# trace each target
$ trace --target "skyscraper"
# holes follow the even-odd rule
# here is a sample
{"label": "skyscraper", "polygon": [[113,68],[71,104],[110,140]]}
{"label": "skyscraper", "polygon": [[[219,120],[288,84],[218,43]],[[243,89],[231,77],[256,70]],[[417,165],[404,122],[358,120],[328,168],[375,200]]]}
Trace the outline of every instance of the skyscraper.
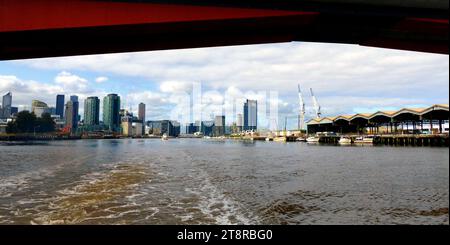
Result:
{"label": "skyscraper", "polygon": [[73,115],[72,114],[73,121],[73,128],[77,128],[79,120],[80,120],[79,113],[79,107],[78,96],[74,95],[71,95],[70,98],[71,103],[72,101],[73,109],[72,111]]}
{"label": "skyscraper", "polygon": [[75,113],[75,107],[78,107],[78,105],[74,105],[78,103],[78,102],[69,101],[66,103],[65,110],[65,116],[66,126],[67,126],[72,129],[76,129],[77,127],[77,125],[78,113]]}
{"label": "skyscraper", "polygon": [[120,118],[119,114],[120,110],[120,97],[116,94],[109,94],[103,98],[103,121],[105,125],[106,126],[112,131],[119,131],[120,129]]}
{"label": "skyscraper", "polygon": [[56,115],[59,115],[61,119],[62,118],[64,117],[64,109],[65,99],[65,95],[57,95],[56,100]]}
{"label": "skyscraper", "polygon": [[71,95],[70,97],[70,101],[74,102],[78,102],[78,96],[75,95]]}
{"label": "skyscraper", "polygon": [[143,122],[145,122],[145,107],[146,107],[144,103],[141,102],[139,105],[138,112],[138,119]]}
{"label": "skyscraper", "polygon": [[244,104],[244,130],[256,130],[257,128],[257,101],[255,100],[248,100],[248,98]]}
{"label": "skyscraper", "polygon": [[2,117],[6,118],[11,116],[12,97],[12,94],[13,93],[9,92],[5,94],[2,99],[2,103],[3,115],[0,115],[0,116],[4,116]]}
{"label": "skyscraper", "polygon": [[237,120],[236,124],[238,131],[242,131],[243,127],[243,118],[242,114],[237,114]]}
{"label": "skyscraper", "polygon": [[87,125],[98,125],[99,123],[100,102],[99,98],[94,96],[93,97],[89,97],[85,100],[84,105],[84,124]]}

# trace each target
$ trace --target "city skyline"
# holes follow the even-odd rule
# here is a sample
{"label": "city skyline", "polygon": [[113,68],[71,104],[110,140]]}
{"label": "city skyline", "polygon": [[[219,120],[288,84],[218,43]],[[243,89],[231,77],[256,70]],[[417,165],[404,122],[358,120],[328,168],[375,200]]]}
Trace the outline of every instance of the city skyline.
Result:
{"label": "city skyline", "polygon": [[[55,106],[55,94],[63,94],[67,97],[77,93],[81,102],[90,96],[104,97],[109,93],[117,93],[121,98],[123,108],[129,109],[138,116],[138,103],[145,102],[147,119],[158,120],[170,118],[169,112],[180,102],[180,94],[190,90],[193,82],[201,82],[203,91],[202,100],[206,102],[205,115],[220,114],[219,108],[226,94],[241,99],[259,99],[259,92],[277,91],[279,95],[277,103],[281,121],[288,115],[288,128],[293,128],[297,123],[295,117],[298,113],[297,83],[306,89],[312,87],[321,104],[324,117],[348,113],[371,112],[379,110],[394,110],[400,107],[421,107],[432,104],[448,103],[448,56],[435,54],[363,47],[348,45],[305,43],[288,43],[286,44],[272,44],[146,52],[81,56],[13,61],[2,61],[0,67],[0,92],[14,91],[15,96],[14,103],[22,111],[25,105],[30,110],[30,97],[46,102],[50,106]],[[314,116],[311,98],[306,96],[306,120]],[[84,115],[84,104],[80,103],[79,114]],[[225,115],[232,121],[236,121],[236,115]],[[420,96],[433,91],[434,97]]]}

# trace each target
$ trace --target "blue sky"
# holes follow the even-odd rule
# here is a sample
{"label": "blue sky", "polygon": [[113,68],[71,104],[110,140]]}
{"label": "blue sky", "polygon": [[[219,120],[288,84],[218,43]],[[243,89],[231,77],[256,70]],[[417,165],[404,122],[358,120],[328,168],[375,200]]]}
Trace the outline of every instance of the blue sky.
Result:
{"label": "blue sky", "polygon": [[226,96],[232,96],[237,99],[244,99],[248,97],[258,98],[258,93],[277,92],[279,96],[276,102],[280,119],[289,116],[288,126],[294,127],[298,108],[297,86],[298,82],[304,89],[308,117],[313,117],[312,101],[307,91],[312,87],[322,107],[322,115],[327,116],[364,112],[403,107],[418,107],[449,102],[449,64],[448,55],[444,55],[366,47],[354,45],[294,42],[288,43],[174,50],[112,54],[6,61],[0,61],[0,93],[13,92],[13,105],[30,109],[31,99],[40,99],[51,105],[55,104],[56,93],[79,95],[81,100],[88,96],[97,96],[101,98],[108,93],[117,93],[121,95],[124,108],[131,108],[136,111],[138,102],[147,103],[147,120],[169,118],[171,109],[180,105],[180,93],[191,91],[193,82],[202,82],[203,101],[207,103],[205,115],[218,114]]}

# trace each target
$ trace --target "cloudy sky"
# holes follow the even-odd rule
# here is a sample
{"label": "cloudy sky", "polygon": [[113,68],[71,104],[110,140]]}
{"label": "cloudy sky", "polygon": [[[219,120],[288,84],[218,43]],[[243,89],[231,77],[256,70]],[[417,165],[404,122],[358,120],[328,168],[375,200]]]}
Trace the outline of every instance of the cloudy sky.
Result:
{"label": "cloudy sky", "polygon": [[[440,103],[449,103],[449,64],[448,55],[444,55],[337,44],[330,44],[295,42],[288,43],[159,51],[36,59],[12,61],[0,61],[0,93],[13,92],[13,105],[23,109],[30,109],[32,99],[42,100],[51,106],[55,104],[56,94],[79,95],[81,102],[88,96],[97,96],[102,98],[109,93],[118,93],[122,99],[122,107],[136,111],[138,102],[144,102],[147,106],[147,120],[171,118],[173,111],[184,100],[180,94],[190,93],[193,83],[200,83],[202,91],[203,118],[222,113],[227,114],[226,124],[233,122],[233,116],[228,111],[220,108],[227,107],[226,97],[232,97],[241,103],[242,99],[251,98],[259,99],[266,94],[270,104],[276,102],[279,118],[288,117],[288,127],[297,125],[298,104],[297,83],[303,88],[308,118],[313,116],[313,111],[309,88],[313,88],[320,105],[324,116],[329,116],[362,112],[371,112],[382,109],[396,109],[402,107],[422,107]],[[278,94],[278,99],[269,99],[270,92]],[[242,113],[242,105],[234,106],[237,113]],[[80,113],[84,112],[82,103]]]}

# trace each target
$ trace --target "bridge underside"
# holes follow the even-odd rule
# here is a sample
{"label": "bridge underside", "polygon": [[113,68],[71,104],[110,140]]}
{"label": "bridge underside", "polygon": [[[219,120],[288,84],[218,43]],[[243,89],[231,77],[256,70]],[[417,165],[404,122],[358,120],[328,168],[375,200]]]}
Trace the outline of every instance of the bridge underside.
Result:
{"label": "bridge underside", "polygon": [[[419,4],[406,6],[399,1],[392,1],[394,4],[376,4],[375,0],[362,5],[360,1],[347,0],[340,4],[335,0],[297,1],[277,1],[271,0],[249,1],[192,1],[158,1],[85,1],[79,0],[63,1],[41,0],[2,0],[0,4],[0,60],[138,51],[204,47],[298,41],[344,43],[387,48],[448,54],[448,2],[430,8]],[[415,3],[427,2],[419,0]]]}

